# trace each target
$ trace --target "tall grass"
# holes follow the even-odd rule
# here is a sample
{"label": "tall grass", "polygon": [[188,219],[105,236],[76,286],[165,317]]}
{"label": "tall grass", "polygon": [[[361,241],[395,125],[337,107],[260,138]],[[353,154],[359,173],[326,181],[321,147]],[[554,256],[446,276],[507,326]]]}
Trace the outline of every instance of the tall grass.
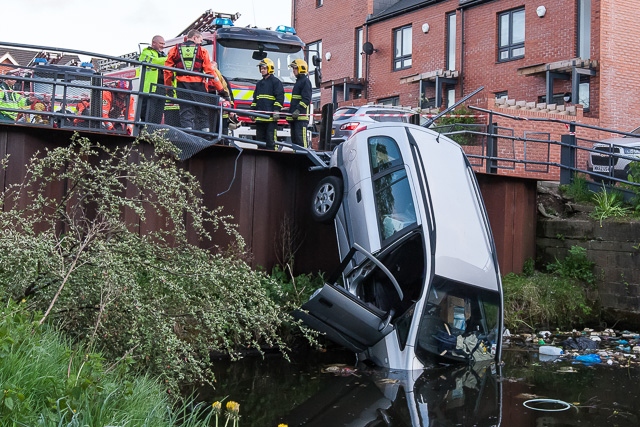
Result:
{"label": "tall grass", "polygon": [[153,427],[176,426],[208,426],[213,414],[210,407],[203,405],[181,404],[177,406],[161,384],[147,377],[133,376],[128,373],[126,359],[116,366],[105,366],[103,357],[84,348],[75,348],[57,332],[44,325],[40,326],[36,318],[18,305],[10,302],[0,311],[0,426],[144,426]]}

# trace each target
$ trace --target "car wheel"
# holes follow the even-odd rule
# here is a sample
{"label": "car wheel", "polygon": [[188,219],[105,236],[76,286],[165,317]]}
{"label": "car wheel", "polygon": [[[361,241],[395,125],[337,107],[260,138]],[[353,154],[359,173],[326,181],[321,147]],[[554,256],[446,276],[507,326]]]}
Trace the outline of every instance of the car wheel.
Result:
{"label": "car wheel", "polygon": [[343,194],[342,185],[342,181],[340,178],[333,176],[329,176],[322,179],[318,184],[313,192],[312,207],[312,216],[315,221],[322,223],[328,223],[333,220],[338,210],[341,203]]}

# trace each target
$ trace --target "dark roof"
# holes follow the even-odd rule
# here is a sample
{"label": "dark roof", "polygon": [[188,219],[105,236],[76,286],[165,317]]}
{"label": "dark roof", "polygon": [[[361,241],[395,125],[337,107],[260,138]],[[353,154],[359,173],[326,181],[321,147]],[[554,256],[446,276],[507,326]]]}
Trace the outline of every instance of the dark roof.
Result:
{"label": "dark roof", "polygon": [[0,47],[0,58],[4,57],[8,53],[16,61],[18,65],[23,66],[27,66],[36,55],[38,51],[22,49],[12,48]]}
{"label": "dark roof", "polygon": [[406,13],[411,11],[443,0],[401,0],[396,3],[388,8],[372,16],[367,19],[367,23],[371,23],[384,20],[399,15]]}

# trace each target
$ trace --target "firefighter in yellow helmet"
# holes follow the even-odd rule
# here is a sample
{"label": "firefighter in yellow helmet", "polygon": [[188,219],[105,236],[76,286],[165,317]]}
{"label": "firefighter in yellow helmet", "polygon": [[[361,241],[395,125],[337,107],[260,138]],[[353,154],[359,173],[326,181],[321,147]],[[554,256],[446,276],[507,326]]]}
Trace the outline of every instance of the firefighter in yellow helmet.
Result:
{"label": "firefighter in yellow helmet", "polygon": [[309,121],[309,116],[312,93],[312,86],[308,76],[308,64],[302,59],[296,59],[288,66],[292,68],[293,73],[296,78],[296,82],[293,88],[289,111],[290,115],[286,117],[290,125],[292,143],[308,148],[307,129]]}
{"label": "firefighter in yellow helmet", "polygon": [[277,128],[277,122],[280,118],[280,112],[283,107],[284,101],[284,89],[281,81],[274,75],[275,69],[273,61],[268,58],[264,58],[258,65],[261,74],[263,78],[257,82],[254,93],[253,101],[250,108],[258,112],[272,115],[268,118],[264,118],[256,117],[255,121],[256,125],[256,140],[266,142],[266,148],[271,150],[275,149],[275,144]]}

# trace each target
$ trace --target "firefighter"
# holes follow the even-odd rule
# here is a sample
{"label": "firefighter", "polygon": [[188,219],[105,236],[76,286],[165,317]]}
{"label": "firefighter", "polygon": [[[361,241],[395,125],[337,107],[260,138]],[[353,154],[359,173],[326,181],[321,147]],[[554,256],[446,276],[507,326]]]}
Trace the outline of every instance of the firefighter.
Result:
{"label": "firefighter", "polygon": [[292,92],[292,96],[289,109],[290,115],[286,117],[290,125],[292,143],[307,148],[309,147],[307,136],[307,130],[309,119],[310,106],[312,95],[312,86],[308,76],[308,66],[305,60],[300,59],[294,59],[290,66],[296,79]]}
{"label": "firefighter", "polygon": [[14,90],[14,86],[17,81],[7,76],[4,81],[0,81],[0,120],[9,121],[17,121],[19,113],[14,111],[6,111],[3,109],[24,109],[27,104],[27,99]]}
{"label": "firefighter", "polygon": [[[106,119],[118,119],[122,120],[126,119],[133,120],[133,115],[131,99],[129,93],[118,91],[104,90],[102,93],[102,117]],[[125,123],[119,122],[103,121],[102,126],[108,130],[117,130],[122,131],[126,129],[130,132],[129,128]],[[114,86],[120,89],[129,89],[128,81],[120,80]]]}
{"label": "firefighter", "polygon": [[[147,62],[152,64],[164,66],[166,61],[166,55],[163,50],[166,42],[162,36],[157,35],[152,38],[151,45],[142,50],[138,60],[141,62]],[[162,120],[164,100],[159,98],[143,96],[141,100],[141,119],[148,122],[153,123],[160,124]],[[157,67],[147,66],[144,71],[144,79],[142,88],[142,92],[149,93],[156,93],[158,85],[164,84],[164,73],[160,72]]]}
{"label": "firefighter", "polygon": [[[77,105],[76,110],[76,114],[79,116],[90,116],[90,99],[88,93],[81,93],[80,101]],[[85,119],[77,118],[73,120],[74,126],[81,127],[88,127],[88,123]]]}
{"label": "firefighter", "polygon": [[[169,52],[165,63],[167,67],[177,68],[200,73],[205,73],[210,75],[209,79],[215,90],[222,90],[222,83],[216,74],[208,53],[205,49],[200,47],[203,39],[202,34],[196,30],[190,30],[187,35],[186,43],[175,45]],[[177,82],[177,95],[179,99],[200,104],[207,104],[206,96],[198,94],[194,92],[206,93],[205,78],[198,76],[182,74],[176,71],[175,78]],[[181,126],[186,129],[194,129],[209,133],[208,120],[208,113],[205,106],[183,103],[179,104]],[[166,86],[172,86],[174,74],[171,70],[164,70],[164,82]]]}
{"label": "firefighter", "polygon": [[256,131],[256,140],[266,142],[266,148],[270,150],[275,149],[275,144],[277,128],[277,124],[284,101],[284,89],[282,83],[278,78],[274,76],[275,68],[273,61],[268,58],[264,58],[258,65],[261,74],[263,79],[257,82],[254,93],[253,101],[251,105],[251,109],[261,113],[273,114],[268,118],[255,117]]}

